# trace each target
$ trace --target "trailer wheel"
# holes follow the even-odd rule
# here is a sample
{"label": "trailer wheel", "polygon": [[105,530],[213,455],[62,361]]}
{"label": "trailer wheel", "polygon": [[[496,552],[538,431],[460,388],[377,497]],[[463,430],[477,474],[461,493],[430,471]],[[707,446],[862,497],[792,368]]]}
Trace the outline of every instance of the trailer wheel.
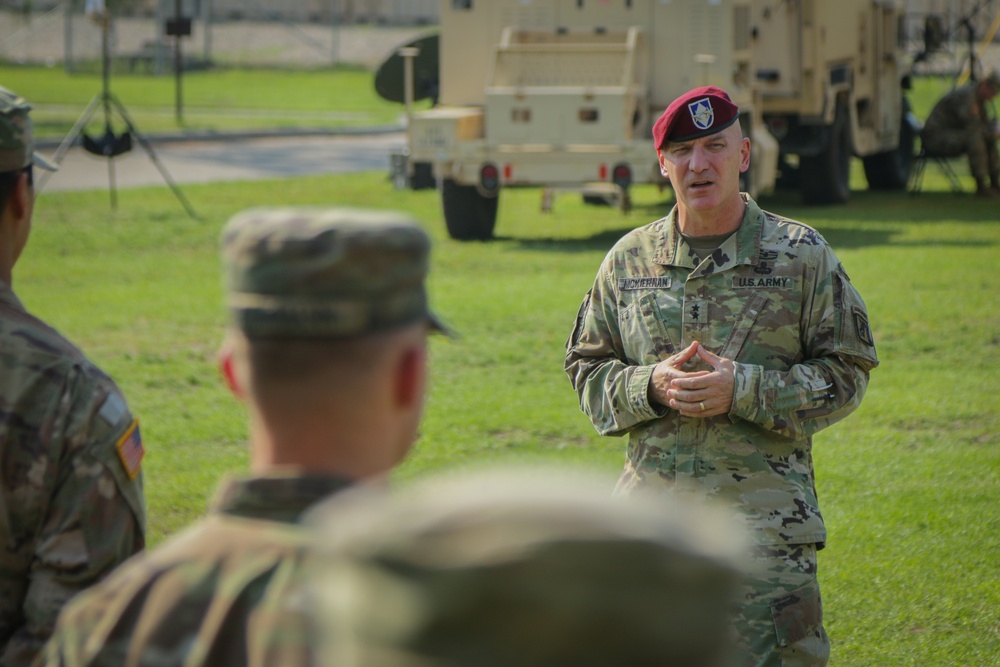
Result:
{"label": "trailer wheel", "polygon": [[431,189],[436,187],[436,180],[433,171],[433,165],[429,162],[414,162],[412,175],[410,181],[410,185],[411,189],[416,190]]}
{"label": "trailer wheel", "polygon": [[457,240],[487,240],[492,238],[497,216],[498,196],[490,197],[483,196],[475,186],[459,185],[452,179],[443,179],[442,184],[442,202],[446,225],[450,238]]}
{"label": "trailer wheel", "polygon": [[612,202],[608,197],[602,194],[590,194],[584,193],[582,196],[582,200],[584,204],[594,206],[611,206]]}
{"label": "trailer wheel", "polygon": [[917,131],[910,121],[910,106],[905,96],[903,99],[899,141],[897,148],[866,157],[863,161],[866,178],[870,189],[883,190],[901,190],[906,188],[914,162],[915,143]]}
{"label": "trailer wheel", "polygon": [[850,161],[852,154],[852,148],[848,115],[845,108],[839,107],[829,133],[829,141],[823,152],[813,156],[800,156],[799,178],[800,190],[804,203],[811,205],[846,203],[850,196],[849,183]]}

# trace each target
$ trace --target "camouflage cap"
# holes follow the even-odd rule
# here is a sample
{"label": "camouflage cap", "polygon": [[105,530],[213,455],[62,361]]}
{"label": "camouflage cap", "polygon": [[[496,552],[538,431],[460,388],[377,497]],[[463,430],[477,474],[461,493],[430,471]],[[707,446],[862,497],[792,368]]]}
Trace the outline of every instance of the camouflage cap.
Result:
{"label": "camouflage cap", "polygon": [[29,113],[31,106],[26,100],[10,90],[0,86],[0,172],[16,171],[33,164],[50,171],[55,171],[58,167],[34,151],[32,125]]}
{"label": "camouflage cap", "polygon": [[736,596],[742,540],[740,532],[708,508],[682,505],[660,498],[611,498],[606,483],[574,478],[563,468],[557,471],[506,471],[430,478],[395,495],[375,497],[372,492],[348,492],[316,509],[310,519],[319,524],[324,546],[309,579],[318,604],[323,664],[361,666],[459,665],[539,667],[557,665],[680,665],[702,667],[730,664],[732,649],[730,610]]}
{"label": "camouflage cap", "polygon": [[424,282],[429,266],[430,238],[405,214],[387,211],[340,208],[256,208],[236,214],[223,229],[221,244],[226,275],[228,308],[234,325],[249,338],[347,338],[389,330],[426,320],[434,330],[447,331],[429,310]]}

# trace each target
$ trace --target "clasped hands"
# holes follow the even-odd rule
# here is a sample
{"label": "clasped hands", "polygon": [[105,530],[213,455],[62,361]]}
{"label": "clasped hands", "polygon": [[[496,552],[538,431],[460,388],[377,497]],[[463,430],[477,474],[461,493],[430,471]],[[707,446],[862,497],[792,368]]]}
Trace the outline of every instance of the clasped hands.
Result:
{"label": "clasped hands", "polygon": [[[687,348],[658,363],[654,369],[649,382],[649,401],[665,405],[689,417],[704,418],[728,413],[731,409],[735,376],[734,361],[715,355],[694,340]],[[702,370],[689,372],[682,369],[687,363],[697,357],[712,367],[712,371]]]}

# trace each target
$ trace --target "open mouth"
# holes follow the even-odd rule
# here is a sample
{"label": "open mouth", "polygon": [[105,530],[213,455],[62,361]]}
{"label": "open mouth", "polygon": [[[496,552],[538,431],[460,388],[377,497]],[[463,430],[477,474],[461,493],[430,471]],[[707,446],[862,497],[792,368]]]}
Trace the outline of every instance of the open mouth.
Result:
{"label": "open mouth", "polygon": [[709,180],[701,180],[697,181],[693,181],[689,186],[693,189],[702,189],[710,186],[714,183]]}

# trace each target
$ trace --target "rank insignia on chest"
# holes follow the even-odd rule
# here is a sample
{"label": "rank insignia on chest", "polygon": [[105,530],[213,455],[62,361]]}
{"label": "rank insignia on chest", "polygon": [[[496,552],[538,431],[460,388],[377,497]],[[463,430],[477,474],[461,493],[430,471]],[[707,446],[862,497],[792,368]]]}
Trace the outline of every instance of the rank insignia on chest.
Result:
{"label": "rank insignia on chest", "polygon": [[670,287],[671,283],[670,277],[664,276],[659,277],[640,277],[618,278],[617,285],[619,290],[624,291],[650,289],[666,289]]}
{"label": "rank insignia on chest", "polygon": [[139,474],[141,467],[141,462],[145,453],[141,438],[138,420],[134,418],[130,426],[116,443],[117,452],[129,479],[133,479]]}

